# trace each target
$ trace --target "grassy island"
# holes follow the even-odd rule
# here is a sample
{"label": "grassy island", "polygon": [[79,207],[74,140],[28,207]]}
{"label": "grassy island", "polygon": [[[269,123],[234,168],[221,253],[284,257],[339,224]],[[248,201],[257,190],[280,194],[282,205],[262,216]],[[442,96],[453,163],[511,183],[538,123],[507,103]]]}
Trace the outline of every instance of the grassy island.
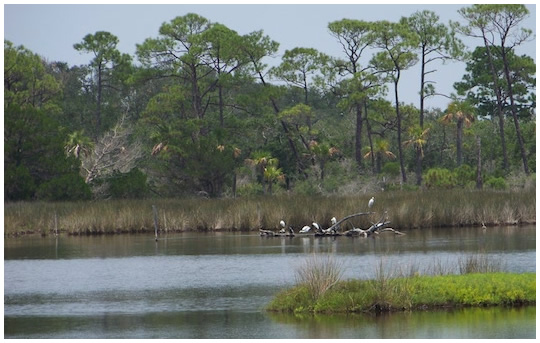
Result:
{"label": "grassy island", "polygon": [[458,275],[418,276],[392,278],[394,279],[380,278],[373,280],[351,280],[338,282],[322,294],[314,295],[308,284],[300,284],[290,289],[285,290],[278,294],[267,307],[268,311],[299,313],[345,313],[395,311],[457,307],[502,305],[506,306],[525,305],[534,305],[536,293],[536,273],[517,274],[496,272],[498,273],[482,273]]}

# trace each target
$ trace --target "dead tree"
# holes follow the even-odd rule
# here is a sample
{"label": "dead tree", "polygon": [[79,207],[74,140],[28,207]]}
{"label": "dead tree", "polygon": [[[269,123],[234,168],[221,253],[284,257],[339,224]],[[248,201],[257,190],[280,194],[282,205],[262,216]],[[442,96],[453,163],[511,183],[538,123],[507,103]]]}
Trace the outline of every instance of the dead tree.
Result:
{"label": "dead tree", "polygon": [[115,171],[123,173],[129,172],[143,156],[142,144],[137,141],[131,142],[131,136],[132,132],[131,128],[126,121],[126,112],[120,119],[116,126],[104,135],[96,142],[92,153],[82,158],[82,168],[85,174],[85,182],[90,184],[94,180],[112,175]]}

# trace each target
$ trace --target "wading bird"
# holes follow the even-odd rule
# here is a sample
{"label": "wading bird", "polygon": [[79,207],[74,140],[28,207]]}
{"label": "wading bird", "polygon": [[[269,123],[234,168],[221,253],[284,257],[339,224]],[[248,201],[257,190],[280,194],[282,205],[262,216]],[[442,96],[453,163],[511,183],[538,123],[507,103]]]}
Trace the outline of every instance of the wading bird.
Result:
{"label": "wading bird", "polygon": [[372,207],[374,204],[374,197],[371,197],[371,198],[368,203],[368,207],[371,208],[372,208]]}

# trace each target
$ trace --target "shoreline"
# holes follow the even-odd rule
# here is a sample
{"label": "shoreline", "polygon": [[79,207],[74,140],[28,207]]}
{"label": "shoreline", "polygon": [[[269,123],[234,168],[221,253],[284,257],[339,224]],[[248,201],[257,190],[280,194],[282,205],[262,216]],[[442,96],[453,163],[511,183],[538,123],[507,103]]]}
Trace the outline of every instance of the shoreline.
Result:
{"label": "shoreline", "polygon": [[[58,236],[63,235],[74,237],[101,236],[122,235],[137,235],[141,234],[146,235],[154,234],[155,232],[153,228],[141,228],[139,229],[120,229],[104,231],[97,231],[90,229],[86,231],[78,231],[74,232],[68,231],[60,231]],[[158,235],[169,234],[177,234],[198,232],[201,233],[225,233],[227,232],[232,233],[236,232],[255,233],[260,229],[256,229],[220,228],[218,229],[200,229],[160,230],[158,231]],[[4,238],[19,238],[27,236],[39,236],[46,237],[55,235],[55,233],[50,231],[46,232],[30,230],[26,231],[20,231],[8,233],[4,233]],[[535,225],[537,221],[530,221],[532,222],[509,223],[484,223],[486,227],[492,227],[513,226],[518,227],[530,225]],[[481,225],[442,225],[434,227],[410,228],[406,228],[406,230],[439,229],[463,227],[481,227]],[[312,234],[303,235],[296,233],[296,236],[275,236],[275,238],[286,237],[302,237],[315,236]],[[338,235],[337,237],[351,238],[344,235]],[[323,239],[324,236],[318,237]]]}
{"label": "shoreline", "polygon": [[[157,208],[158,233],[205,232],[253,232],[261,229],[278,231],[281,219],[297,233],[302,226],[316,222],[323,228],[331,227],[331,217],[343,218],[353,213],[368,211],[368,202],[372,194],[352,196],[325,196],[313,197],[298,195],[289,195],[258,197],[206,199],[202,198],[107,200],[79,202],[4,202],[4,237],[18,237],[28,235],[75,235],[138,234],[155,232],[153,206]],[[392,191],[375,194],[375,204],[371,210],[374,214],[351,219],[341,225],[342,231],[350,230],[351,225],[365,229],[385,215],[391,223],[390,227],[400,231],[412,229],[475,226],[515,226],[536,224],[536,190],[523,190],[509,191],[478,191],[456,190],[421,191]]]}

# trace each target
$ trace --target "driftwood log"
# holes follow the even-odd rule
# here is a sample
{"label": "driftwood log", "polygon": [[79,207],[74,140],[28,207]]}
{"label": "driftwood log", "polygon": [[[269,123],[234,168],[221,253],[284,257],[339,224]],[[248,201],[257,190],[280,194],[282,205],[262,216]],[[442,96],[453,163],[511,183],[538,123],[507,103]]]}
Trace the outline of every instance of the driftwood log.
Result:
{"label": "driftwood log", "polygon": [[358,236],[367,237],[373,234],[378,234],[384,232],[392,232],[399,235],[405,235],[405,234],[392,228],[386,227],[392,222],[385,220],[388,216],[386,211],[378,222],[371,225],[368,229],[364,230],[359,228],[354,228],[344,233],[347,236]]}
{"label": "driftwood log", "polygon": [[[392,232],[398,235],[404,235],[406,234],[387,226],[392,222],[386,220],[389,218],[386,211],[378,222],[372,224],[369,228],[365,230],[359,228],[355,228],[351,223],[352,229],[344,232],[339,232],[340,224],[352,218],[365,215],[375,214],[377,212],[362,212],[360,213],[352,214],[344,217],[328,228],[319,230],[314,233],[315,237],[340,236],[344,235],[347,236],[352,236],[367,237],[374,234],[377,235],[384,232]],[[294,230],[290,227],[286,230],[282,229],[278,232],[267,230],[259,229],[260,235],[267,237],[294,237],[295,235]]]}
{"label": "driftwood log", "polygon": [[261,236],[270,237],[294,237],[295,235],[294,231],[290,226],[288,230],[280,230],[279,232],[275,232],[270,230],[266,230],[260,229],[259,230]]}

